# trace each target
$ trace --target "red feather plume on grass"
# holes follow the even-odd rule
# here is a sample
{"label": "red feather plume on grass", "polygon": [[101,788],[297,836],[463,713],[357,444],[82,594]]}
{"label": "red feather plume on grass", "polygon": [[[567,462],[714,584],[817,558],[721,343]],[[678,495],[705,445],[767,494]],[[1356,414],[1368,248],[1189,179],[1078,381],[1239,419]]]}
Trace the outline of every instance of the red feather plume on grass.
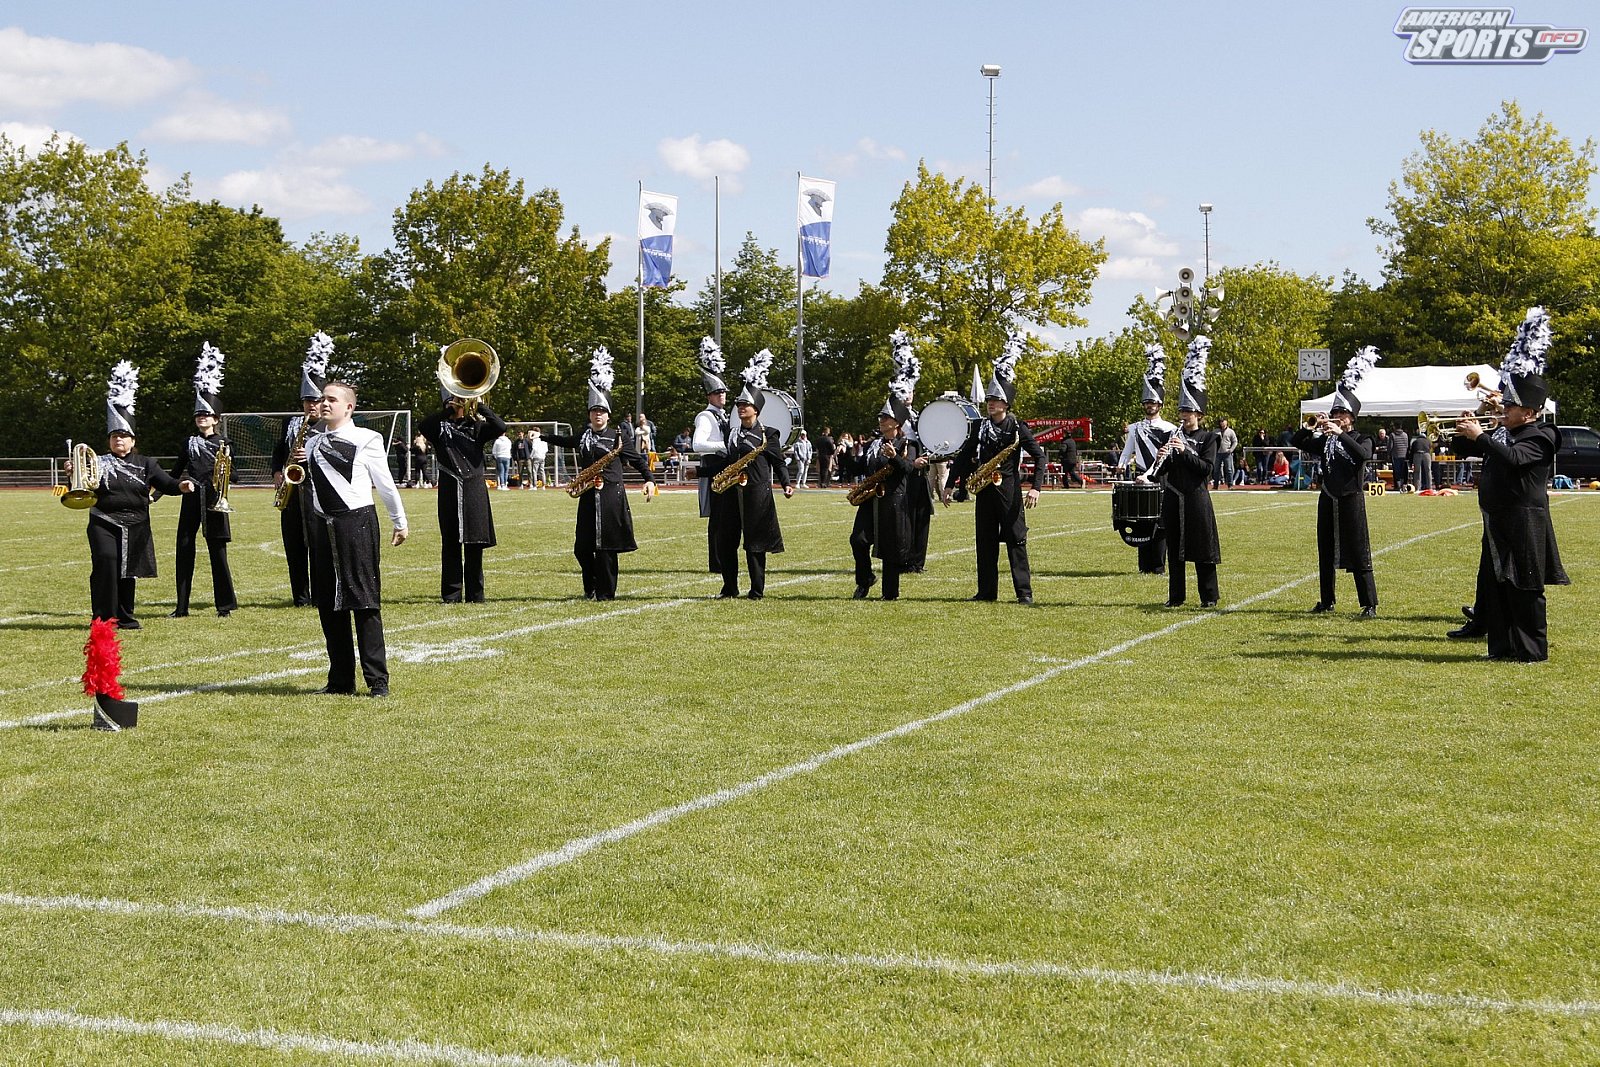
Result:
{"label": "red feather plume on grass", "polygon": [[125,695],[119,680],[121,668],[120,646],[116,624],[112,621],[96,619],[92,622],[89,636],[85,644],[86,665],[83,677],[84,693],[93,695],[102,694],[121,701]]}

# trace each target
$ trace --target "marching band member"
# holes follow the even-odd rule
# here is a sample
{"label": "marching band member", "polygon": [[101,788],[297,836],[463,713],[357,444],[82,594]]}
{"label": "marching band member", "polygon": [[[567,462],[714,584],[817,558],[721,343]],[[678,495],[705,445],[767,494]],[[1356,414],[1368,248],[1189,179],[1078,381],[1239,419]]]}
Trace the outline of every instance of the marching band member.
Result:
{"label": "marching band member", "polygon": [[[1216,522],[1208,489],[1219,441],[1216,432],[1199,428],[1199,420],[1206,408],[1205,373],[1211,339],[1201,335],[1190,342],[1182,375],[1178,409],[1181,422],[1164,448],[1164,459],[1159,470],[1162,487],[1161,526],[1165,532],[1169,572],[1169,607],[1180,607],[1186,599],[1185,563],[1193,561],[1203,608],[1215,607],[1219,599],[1217,566],[1221,558]],[[1139,477],[1147,480],[1151,472],[1147,471]]]}
{"label": "marching band member", "polygon": [[[1177,427],[1159,416],[1164,401],[1165,349],[1158,343],[1153,342],[1146,346],[1147,371],[1144,377],[1141,398],[1145,418],[1127,426],[1126,441],[1117,467],[1135,474],[1151,469],[1161,448],[1168,440]],[[1139,572],[1159,575],[1165,573],[1165,537],[1158,527],[1150,540],[1137,547]]]}
{"label": "marching band member", "polygon": [[759,421],[767,370],[774,356],[766,349],[757,354],[743,373],[744,386],[735,401],[738,422],[728,428],[725,444],[726,468],[751,455],[743,470],[744,480],[724,493],[712,495],[733,499],[719,510],[717,553],[724,582],[718,598],[738,598],[739,550],[742,539],[750,582],[748,599],[763,600],[767,554],[785,551],[771,484],[776,476],[786,498],[794,495],[777,430],[764,427]]}
{"label": "marching band member", "polygon": [[720,348],[711,337],[703,337],[697,356],[708,406],[694,417],[690,449],[699,457],[697,469],[699,516],[707,521],[708,572],[720,573],[722,569],[718,554],[719,530],[722,520],[734,503],[724,495],[711,492],[711,479],[727,464],[726,441],[729,422],[726,406],[728,388],[720,376],[725,370],[725,361]]}
{"label": "marching band member", "polygon": [[1552,333],[1543,307],[1531,308],[1500,370],[1504,425],[1487,433],[1473,416],[1457,421],[1456,455],[1483,457],[1478,493],[1484,528],[1480,561],[1480,595],[1474,620],[1486,631],[1488,659],[1498,661],[1540,662],[1548,659],[1547,607],[1544,586],[1571,584],[1561,562],[1550,516],[1547,486],[1560,436],[1554,428],[1539,421],[1549,393],[1543,374]]}
{"label": "marching band member", "polygon": [[1320,585],[1320,598],[1310,611],[1318,614],[1331,611],[1335,603],[1335,579],[1337,566],[1352,573],[1363,619],[1376,618],[1377,599],[1364,494],[1364,471],[1375,450],[1371,437],[1353,430],[1353,422],[1361,407],[1356,391],[1362,378],[1378,359],[1377,349],[1369,345],[1355,354],[1340,379],[1328,417],[1321,417],[1314,428],[1303,427],[1293,435],[1291,444],[1319,460],[1322,468],[1317,519],[1317,542]]}
{"label": "marching band member", "polygon": [[[936,466],[930,462],[923,465],[918,479],[907,483],[906,505],[911,519],[911,538],[903,553],[902,572],[920,573],[924,570],[931,525],[934,509],[933,500],[943,486]],[[921,363],[914,353],[909,334],[904,329],[898,329],[891,334],[893,373],[890,388],[899,396],[909,420],[900,425],[901,434],[909,441],[916,444],[919,455],[924,451],[917,431],[917,412],[912,406],[915,387],[921,376]]]}
{"label": "marching band member", "polygon": [[194,379],[195,391],[194,423],[198,432],[189,437],[172,473],[173,477],[189,483],[194,488],[182,500],[177,529],[175,570],[176,606],[169,618],[188,617],[196,551],[196,535],[203,529],[211,570],[215,610],[219,617],[226,617],[238,607],[227,556],[227,546],[231,538],[230,513],[213,509],[221,494],[214,484],[219,455],[229,443],[217,432],[225,355],[208,342],[203,344]]}
{"label": "marching band member", "polygon": [[[285,492],[285,472],[290,454],[302,438],[322,431],[317,419],[329,361],[334,345],[332,338],[319,330],[313,336],[303,362],[299,395],[303,410],[302,415],[285,420],[283,432],[274,448],[272,470],[275,493]],[[307,528],[312,519],[310,492],[289,485],[287,501],[280,510],[280,532],[289,570],[292,600],[295,606],[310,606],[313,602],[309,577],[309,554],[307,544]]]}
{"label": "marching band member", "polygon": [[329,678],[320,693],[349,695],[355,692],[356,648],[352,647],[352,620],[362,671],[371,697],[387,697],[390,688],[381,615],[380,530],[372,493],[381,497],[393,523],[392,545],[400,545],[408,538],[407,519],[389,468],[383,435],[354,425],[352,418],[357,399],[353,386],[338,381],[326,384],[318,413],[325,429],[290,456],[306,467],[315,518],[308,532],[312,584],[329,657]]}
{"label": "marching band member", "polygon": [[136,454],[134,415],[138,371],[125,359],[114,366],[109,383],[107,405],[108,453],[98,456],[98,483],[89,516],[87,532],[91,558],[90,591],[94,619],[115,621],[120,629],[141,629],[141,625],[134,615],[136,578],[156,577],[157,571],[149,514],[151,488],[169,495],[192,491],[193,485],[184,485],[166,473],[153,459]]}
{"label": "marching band member", "polygon": [[[592,355],[588,394],[588,427],[581,436],[549,435],[551,444],[575,449],[580,475],[573,483],[592,485],[578,495],[574,550],[581,569],[585,600],[612,601],[616,594],[619,554],[637,550],[630,510],[624,485],[624,464],[631,466],[644,478],[643,496],[649,501],[658,491],[646,457],[636,446],[636,436],[625,418],[612,428],[609,424],[612,412],[610,389],[613,383],[613,356],[602,346]],[[604,461],[599,470],[589,473],[589,468]]]}
{"label": "marching band member", "polygon": [[875,580],[871,561],[873,554],[882,560],[883,582],[882,600],[898,600],[900,576],[917,557],[915,496],[929,497],[925,473],[929,463],[918,443],[907,439],[902,430],[911,420],[911,414],[902,394],[907,391],[906,379],[897,375],[890,387],[890,395],[877,415],[881,436],[870,444],[865,457],[866,484],[876,483],[876,488],[857,510],[850,540],[855,566],[855,599],[864,599]]}
{"label": "marching band member", "polygon": [[418,430],[433,447],[439,472],[437,511],[441,534],[441,602],[446,603],[484,603],[484,597],[483,550],[496,545],[491,503],[487,488],[484,449],[505,434],[506,424],[487,404],[480,401],[474,415],[467,415],[465,401],[441,386],[440,393],[445,408],[424,418]]}
{"label": "marching band member", "polygon": [[[1022,348],[1020,336],[1013,332],[996,364],[984,396],[988,419],[981,423],[976,437],[968,440],[951,466],[943,495],[944,503],[973,496],[975,506],[977,573],[978,591],[970,600],[991,601],[997,600],[999,543],[1005,542],[1015,595],[1019,604],[1031,605],[1033,601],[1024,509],[1036,506],[1039,495],[1037,484],[1046,466],[1045,455],[1028,428],[1010,410],[1015,394],[1014,369]],[[999,458],[994,480],[984,485],[973,484],[971,477],[983,465]],[[1020,466],[1023,451],[1033,459],[1034,467],[1023,494]]]}

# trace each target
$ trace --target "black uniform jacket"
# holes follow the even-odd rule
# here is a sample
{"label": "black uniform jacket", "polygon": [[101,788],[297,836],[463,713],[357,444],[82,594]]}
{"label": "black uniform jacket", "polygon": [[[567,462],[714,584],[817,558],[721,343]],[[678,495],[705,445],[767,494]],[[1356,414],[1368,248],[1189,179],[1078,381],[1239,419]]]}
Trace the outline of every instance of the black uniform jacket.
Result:
{"label": "black uniform jacket", "polygon": [[745,551],[756,553],[780,553],[785,551],[773,493],[774,475],[785,489],[791,484],[777,430],[760,426],[748,429],[741,427],[736,418],[728,430],[728,454],[730,463],[758,449],[760,454],[744,468],[746,483],[727,492],[738,497],[739,516]]}
{"label": "black uniform jacket", "polygon": [[932,510],[931,492],[925,470],[919,470],[913,465],[921,453],[920,443],[902,437],[895,441],[897,456],[892,460],[883,458],[880,444],[869,450],[865,463],[868,478],[887,467],[892,471],[881,484],[882,495],[874,497],[857,510],[853,532],[862,534],[874,547],[873,555],[880,559],[891,560],[904,569],[924,564],[926,544],[919,536],[919,525]]}
{"label": "black uniform jacket", "polygon": [[196,433],[188,438],[171,475],[176,481],[186,477],[196,484],[196,491],[184,498],[184,509],[201,508],[203,516],[203,533],[206,541],[227,542],[231,540],[230,513],[210,510],[220,495],[212,484],[218,453],[226,439],[217,433],[208,437]]}
{"label": "black uniform jacket", "polygon": [[1161,512],[1162,527],[1166,530],[1170,557],[1179,566],[1184,562],[1222,562],[1215,517],[1208,488],[1214,466],[1219,438],[1215,431],[1200,429],[1188,434],[1180,427],[1172,432],[1184,435],[1187,449],[1170,453],[1159,473],[1163,490]]}
{"label": "black uniform jacket", "polygon": [[1547,487],[1559,438],[1556,429],[1540,422],[1509,430],[1483,434],[1473,441],[1458,435],[1453,450],[1460,456],[1482,456],[1483,462],[1479,478],[1478,498],[1497,579],[1524,590],[1539,591],[1547,584],[1565,585],[1570,583],[1561,563],[1549,511]]}
{"label": "black uniform jacket", "polygon": [[154,459],[133,453],[121,459],[107,453],[99,455],[100,482],[96,492],[96,502],[90,511],[89,522],[112,531],[119,538],[121,563],[120,578],[147,578],[157,576],[156,563],[149,517],[150,493],[152,488],[170,496],[181,493],[178,481],[166,473]]}
{"label": "black uniform jacket", "polygon": [[1321,464],[1320,491],[1318,506],[1318,551],[1335,551],[1335,566],[1354,572],[1371,571],[1372,567],[1365,492],[1365,466],[1374,453],[1374,442],[1370,436],[1352,431],[1333,435],[1316,435],[1310,428],[1300,428],[1292,437],[1293,445]]}
{"label": "black uniform jacket", "polygon": [[[946,484],[950,489],[960,484],[976,502],[978,521],[998,523],[1001,541],[1017,544],[1026,543],[1023,480],[1019,470],[1024,453],[1033,459],[1035,472],[1026,479],[1029,488],[1035,487],[1046,466],[1046,458],[1027,426],[1008,413],[998,424],[990,418],[980,422],[977,431],[969,438],[951,465]],[[1000,482],[987,487],[975,487],[964,484],[967,476],[1020,438],[1020,445],[999,467]]]}
{"label": "black uniform jacket", "polygon": [[602,551],[631,552],[637,548],[624,480],[624,465],[632,466],[648,481],[653,481],[647,458],[636,448],[636,434],[624,422],[597,432],[589,428],[579,435],[547,435],[546,439],[553,445],[575,449],[578,469],[585,469],[616,448],[620,433],[624,448],[602,471],[601,482],[596,488],[579,496],[575,533],[575,548]]}
{"label": "black uniform jacket", "polygon": [[506,424],[488,406],[480,404],[477,410],[478,417],[458,420],[447,419],[445,411],[431,414],[419,425],[419,431],[434,447],[442,476],[438,488],[438,513],[441,531],[445,541],[494,547],[496,539],[485,472],[484,449],[505,432]]}

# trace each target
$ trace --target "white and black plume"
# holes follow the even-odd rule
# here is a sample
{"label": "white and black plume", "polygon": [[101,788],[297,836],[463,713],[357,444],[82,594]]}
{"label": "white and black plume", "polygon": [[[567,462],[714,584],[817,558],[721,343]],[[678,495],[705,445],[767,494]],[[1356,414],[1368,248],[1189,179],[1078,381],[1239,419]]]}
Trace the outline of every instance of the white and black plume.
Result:
{"label": "white and black plume", "polygon": [[702,338],[698,352],[699,365],[702,370],[711,374],[720,376],[726,370],[726,362],[720,347],[712,337],[707,336]]}
{"label": "white and black plume", "polygon": [[599,346],[591,355],[589,380],[590,384],[601,391],[609,393],[614,383],[613,358],[605,346]]}
{"label": "white and black plume", "polygon": [[1339,386],[1341,390],[1354,394],[1365,376],[1380,359],[1380,353],[1375,346],[1368,345],[1360,349],[1352,356],[1341,375]]}
{"label": "white and black plume", "polygon": [[921,362],[915,354],[909,334],[902,328],[891,333],[892,355],[892,370],[889,388],[907,407],[912,403],[915,387],[921,377]]}
{"label": "white and black plume", "polygon": [[203,342],[201,353],[198,359],[193,381],[196,392],[206,396],[215,396],[222,391],[226,357],[224,353],[209,342]]}
{"label": "white and black plume", "polygon": [[756,389],[766,389],[768,384],[768,373],[775,357],[770,350],[764,348],[753,356],[747,366],[741,373],[741,379],[749,387]]}
{"label": "white and black plume", "polygon": [[1165,379],[1166,352],[1163,346],[1156,342],[1152,342],[1145,347],[1145,354],[1147,362],[1146,378],[1159,382]]}
{"label": "white and black plume", "polygon": [[1516,338],[1502,364],[1500,373],[1503,381],[1512,376],[1524,376],[1530,374],[1544,375],[1546,369],[1549,349],[1554,338],[1548,315],[1541,305],[1530,308],[1523,323],[1518,326]]}
{"label": "white and black plume", "polygon": [[1023,339],[1019,332],[1013,330],[1008,332],[1007,340],[1000,354],[994,362],[994,375],[1002,383],[1014,383],[1016,379],[1016,366],[1023,352]]}
{"label": "white and black plume", "polygon": [[1203,334],[1194,338],[1187,347],[1182,377],[1185,383],[1194,389],[1205,390],[1206,373],[1211,345],[1211,339]]}
{"label": "white and black plume", "polygon": [[334,340],[324,332],[318,330],[312,337],[303,364],[303,371],[320,380],[326,377],[328,365],[334,350]]}
{"label": "white and black plume", "polygon": [[139,371],[128,360],[121,360],[113,368],[108,383],[108,402],[131,413],[135,410]]}

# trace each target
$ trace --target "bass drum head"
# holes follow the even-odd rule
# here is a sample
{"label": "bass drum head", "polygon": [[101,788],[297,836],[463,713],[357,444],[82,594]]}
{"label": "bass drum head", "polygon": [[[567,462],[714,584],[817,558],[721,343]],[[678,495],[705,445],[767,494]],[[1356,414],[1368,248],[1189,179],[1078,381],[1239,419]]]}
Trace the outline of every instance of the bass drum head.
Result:
{"label": "bass drum head", "polygon": [[948,460],[960,452],[972,429],[982,418],[976,406],[964,397],[946,395],[928,403],[917,419],[916,432],[926,455],[933,460]]}
{"label": "bass drum head", "polygon": [[763,426],[777,430],[781,444],[785,447],[792,445],[797,438],[801,427],[800,408],[793,396],[781,390],[763,388],[763,406],[758,417]]}

